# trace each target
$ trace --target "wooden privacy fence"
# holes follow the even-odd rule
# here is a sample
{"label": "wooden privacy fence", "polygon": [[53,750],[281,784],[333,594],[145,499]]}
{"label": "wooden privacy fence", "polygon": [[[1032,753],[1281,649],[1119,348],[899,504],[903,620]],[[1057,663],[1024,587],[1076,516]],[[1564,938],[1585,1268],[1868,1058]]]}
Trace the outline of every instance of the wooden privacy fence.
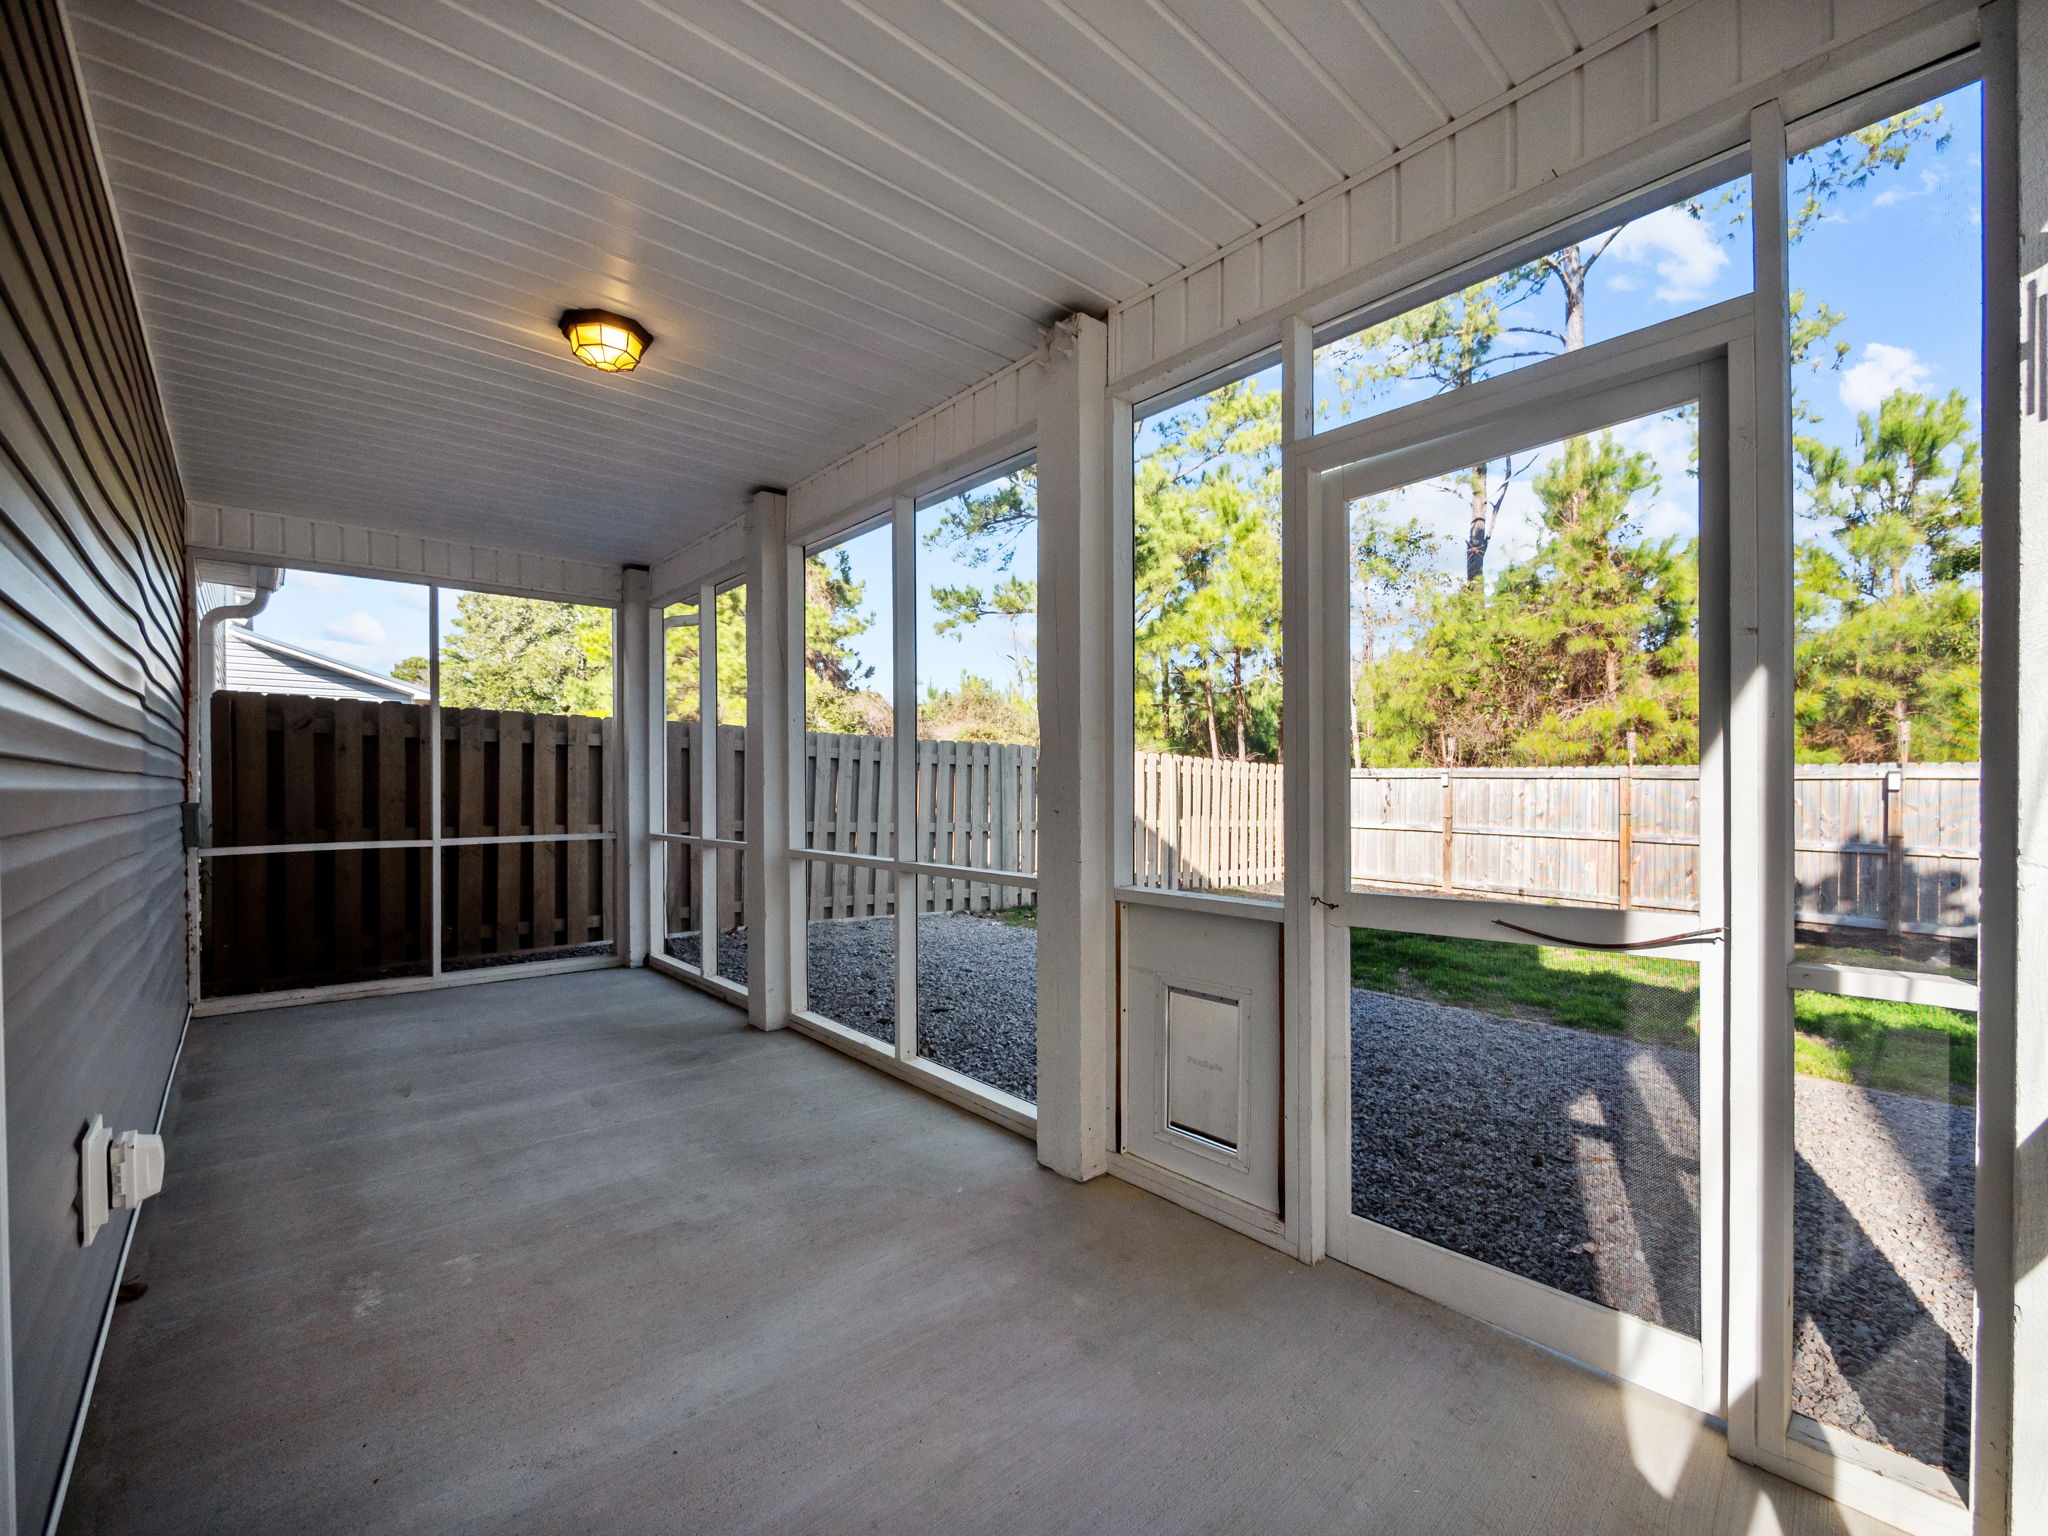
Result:
{"label": "wooden privacy fence", "polygon": [[[426,840],[433,835],[429,760],[421,750],[430,712],[417,705],[221,691],[211,698],[209,784],[213,847]],[[367,849],[213,857],[202,860],[202,975],[208,995],[424,972],[432,966],[430,849]],[[442,835],[447,838],[522,837],[603,832],[611,823],[609,758],[613,721],[509,711],[442,709]],[[441,953],[445,969],[593,943],[609,938],[610,845],[604,841],[565,841],[443,847]]]}
{"label": "wooden privacy fence", "polygon": [[[908,856],[921,861],[1024,874],[1035,871],[1037,855],[1037,748],[1023,745],[921,740],[916,743],[915,824]],[[806,847],[884,856],[894,854],[893,776],[896,742],[888,737],[809,732],[806,737],[803,843]],[[694,722],[670,721],[667,728],[667,831],[743,838],[744,732],[737,726],[717,726],[716,826],[701,828]],[[805,881],[809,917],[816,919],[886,915],[896,911],[894,872],[810,860]],[[1029,886],[933,877],[920,881],[920,904],[926,912],[1002,910],[1035,900]],[[690,857],[671,852],[667,902],[670,933],[698,931],[698,894]],[[719,858],[716,924],[727,929],[744,923],[741,858],[729,850]]]}
{"label": "wooden privacy fence", "polygon": [[[1352,879],[1364,887],[1690,912],[1699,910],[1699,797],[1696,767],[1604,767],[1564,769],[1401,769],[1354,771],[1351,788]],[[1974,764],[1926,765],[1799,765],[1794,778],[1796,917],[1801,924],[1949,938],[1974,936],[1978,917],[1978,767]]]}
{"label": "wooden privacy fence", "polygon": [[[745,837],[744,807],[745,735],[743,726],[721,725],[715,728],[716,771],[713,782],[717,801],[712,825],[703,825],[700,813],[701,786],[694,721],[669,720],[665,729],[665,831],[737,839]],[[699,932],[700,890],[695,876],[696,860],[711,852],[668,843],[665,889],[666,934]],[[716,927],[725,931],[743,924],[743,854],[730,849],[717,859]]]}
{"label": "wooden privacy fence", "polygon": [[1138,751],[1134,757],[1133,875],[1138,885],[1169,890],[1267,892],[1277,890],[1284,871],[1283,769],[1279,764],[1202,759]]}
{"label": "wooden privacy fence", "polygon": [[1680,911],[1698,910],[1699,783],[1694,767],[1601,767],[1541,769],[1400,769],[1354,771],[1351,778],[1351,874],[1355,885]]}

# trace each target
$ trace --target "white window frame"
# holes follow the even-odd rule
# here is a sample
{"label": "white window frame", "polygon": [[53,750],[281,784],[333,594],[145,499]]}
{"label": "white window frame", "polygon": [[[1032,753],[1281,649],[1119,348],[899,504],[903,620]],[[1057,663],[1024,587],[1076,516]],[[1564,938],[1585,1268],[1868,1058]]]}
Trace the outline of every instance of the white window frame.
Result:
{"label": "white window frame", "polygon": [[[793,917],[788,965],[794,1027],[1026,1136],[1035,1134],[1037,1106],[917,1054],[917,953],[920,879],[965,880],[1038,892],[1037,872],[943,864],[909,856],[920,844],[916,820],[918,669],[916,519],[918,512],[1035,464],[1035,447],[1009,456],[917,495],[897,495],[879,509],[788,545],[793,596],[788,621],[791,707],[790,758],[786,766],[791,798],[789,833]],[[887,855],[805,846],[805,808],[799,804],[806,769],[804,630],[806,561],[883,526],[890,530],[890,623],[895,751],[891,755],[892,837]],[[808,1008],[808,918],[801,905],[806,861],[872,870],[895,881],[895,1013],[893,1042],[881,1041]]]}
{"label": "white window frame", "polygon": [[[746,623],[754,622],[753,594],[742,574],[703,580],[663,601],[658,608],[661,641],[652,657],[659,708],[651,712],[663,736],[652,755],[657,767],[650,777],[653,802],[649,816],[649,837],[656,855],[649,862],[650,939],[646,963],[652,968],[704,986],[714,994],[745,1005],[756,957],[749,955],[749,984],[738,983],[718,971],[717,893],[720,863],[727,857],[748,856],[750,840],[720,835],[717,820],[720,788],[717,745],[718,673],[717,598],[735,590],[747,590]],[[699,672],[698,705],[690,749],[698,768],[691,832],[677,832],[667,827],[667,634],[689,620],[668,618],[666,609],[694,600]],[[670,845],[695,849],[693,875],[699,924],[699,965],[693,966],[666,953],[668,863],[662,852]],[[748,699],[749,720],[755,704]]]}
{"label": "white window frame", "polygon": [[[1325,667],[1316,752],[1324,767],[1323,866],[1328,878],[1315,904],[1326,932],[1329,997],[1327,1248],[1329,1254],[1707,1413],[1720,1410],[1723,1306],[1719,1211],[1724,1199],[1726,999],[1725,734],[1718,728],[1727,712],[1728,553],[1744,532],[1731,515],[1725,452],[1731,350],[1746,344],[1753,324],[1751,300],[1742,298],[1321,434],[1290,451],[1290,468],[1307,477],[1320,545],[1322,584],[1317,605],[1323,655],[1349,655],[1348,506],[1354,500],[1623,421],[1697,402],[1701,415],[1701,736],[1700,913],[1695,920],[1661,912],[1354,890],[1349,880],[1349,813],[1346,669]],[[1501,921],[1540,925],[1568,942],[1633,943],[1704,929],[1716,936],[1641,952],[1698,964],[1700,984],[1700,1334],[1697,1340],[1352,1214],[1348,938],[1353,927],[1531,945],[1545,941],[1496,926]]]}

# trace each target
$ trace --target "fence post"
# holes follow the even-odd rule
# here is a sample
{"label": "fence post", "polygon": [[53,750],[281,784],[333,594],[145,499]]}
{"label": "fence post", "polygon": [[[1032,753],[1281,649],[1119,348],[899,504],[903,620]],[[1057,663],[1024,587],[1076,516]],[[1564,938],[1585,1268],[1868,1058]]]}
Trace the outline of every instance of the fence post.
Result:
{"label": "fence post", "polygon": [[1447,893],[1454,888],[1454,857],[1455,806],[1452,764],[1455,758],[1456,745],[1454,737],[1446,739],[1446,762],[1440,781],[1442,791],[1441,832],[1441,888]]}
{"label": "fence post", "polygon": [[1889,952],[1899,954],[1903,938],[1905,863],[1903,771],[1901,765],[1887,769],[1881,782],[1882,809],[1885,855],[1885,918]]}
{"label": "fence post", "polygon": [[1627,734],[1627,754],[1617,789],[1618,829],[1618,906],[1624,910],[1630,909],[1632,900],[1633,789],[1633,772],[1636,758],[1637,734],[1632,729]]}

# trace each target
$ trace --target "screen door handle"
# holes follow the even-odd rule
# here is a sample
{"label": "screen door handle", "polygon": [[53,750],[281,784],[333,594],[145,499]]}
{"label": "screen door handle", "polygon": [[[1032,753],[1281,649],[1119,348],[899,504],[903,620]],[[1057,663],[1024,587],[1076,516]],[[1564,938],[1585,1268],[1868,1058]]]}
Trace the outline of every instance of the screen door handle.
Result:
{"label": "screen door handle", "polygon": [[1656,948],[1677,944],[1718,942],[1725,931],[1719,927],[1699,929],[1662,937],[1628,942],[1605,942],[1582,940],[1543,932],[1500,919],[1493,919],[1495,925],[1558,945],[1580,949],[1604,951],[1630,951]]}

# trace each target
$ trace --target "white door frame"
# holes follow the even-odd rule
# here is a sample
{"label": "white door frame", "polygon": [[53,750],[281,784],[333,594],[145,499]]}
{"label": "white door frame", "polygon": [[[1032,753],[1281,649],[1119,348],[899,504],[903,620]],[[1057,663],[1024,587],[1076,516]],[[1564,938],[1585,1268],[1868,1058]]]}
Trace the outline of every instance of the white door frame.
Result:
{"label": "white door frame", "polygon": [[1538,905],[1524,902],[1354,892],[1350,887],[1349,795],[1346,667],[1327,667],[1314,738],[1326,778],[1321,814],[1327,880],[1316,902],[1326,934],[1328,1250],[1332,1256],[1708,1413],[1721,1407],[1723,1267],[1714,1220],[1700,1222],[1699,1338],[1609,1309],[1352,1214],[1348,933],[1355,926],[1523,943],[1540,942],[1495,925],[1503,920],[1539,926],[1574,942],[1635,943],[1704,928],[1717,936],[1643,951],[1699,964],[1701,985],[1700,1092],[1701,1211],[1717,1211],[1725,1195],[1725,1143],[1720,1074],[1726,1007],[1722,846],[1728,619],[1726,568],[1731,527],[1726,468],[1727,348],[1748,333],[1750,302],[1742,299],[1328,434],[1294,456],[1317,505],[1321,582],[1314,619],[1322,655],[1349,655],[1348,506],[1352,501],[1570,436],[1693,402],[1701,405],[1701,911],[1695,920],[1668,913]]}

